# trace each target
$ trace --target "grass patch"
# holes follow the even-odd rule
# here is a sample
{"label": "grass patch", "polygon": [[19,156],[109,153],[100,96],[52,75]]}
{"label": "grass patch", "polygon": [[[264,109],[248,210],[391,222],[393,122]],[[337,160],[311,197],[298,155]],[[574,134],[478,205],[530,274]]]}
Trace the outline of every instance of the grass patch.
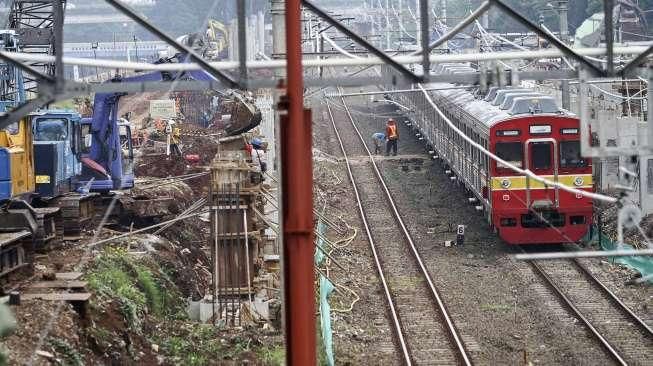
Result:
{"label": "grass patch", "polygon": [[90,287],[101,297],[115,301],[120,304],[121,312],[130,328],[139,331],[144,315],[149,314],[159,317],[164,317],[170,314],[178,314],[183,307],[181,296],[175,286],[161,269],[157,263],[147,258],[137,259],[128,254],[126,250],[117,248],[108,248],[97,257],[87,277]]}
{"label": "grass patch", "polygon": [[189,327],[176,327],[176,333],[168,336],[159,340],[165,354],[173,360],[175,364],[192,365],[204,365],[210,360],[216,360],[223,359],[229,351],[225,346],[224,350],[221,340],[217,335],[216,330],[212,325],[198,324],[193,324]]}
{"label": "grass patch", "polygon": [[281,344],[276,346],[265,346],[260,348],[257,353],[258,356],[261,361],[268,365],[276,365],[280,366],[285,365],[285,348]]}

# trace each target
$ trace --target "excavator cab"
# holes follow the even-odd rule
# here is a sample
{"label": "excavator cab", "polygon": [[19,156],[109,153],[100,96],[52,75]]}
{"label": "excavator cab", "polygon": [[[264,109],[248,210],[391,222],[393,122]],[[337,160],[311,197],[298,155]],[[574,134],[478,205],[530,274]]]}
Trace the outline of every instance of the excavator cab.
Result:
{"label": "excavator cab", "polygon": [[36,192],[45,197],[54,197],[74,190],[74,178],[81,173],[81,163],[78,155],[81,148],[80,130],[81,116],[76,112],[69,110],[47,110],[37,112],[32,115],[32,125],[34,140],[34,148],[36,179]]}
{"label": "excavator cab", "polygon": [[122,122],[118,123],[112,128],[106,129],[109,139],[101,139],[98,132],[93,130],[93,122],[91,118],[82,118],[80,132],[81,145],[80,149],[81,173],[77,180],[77,187],[87,187],[90,191],[103,192],[115,189],[129,189],[134,187],[134,156],[131,135],[131,127],[129,123]]}

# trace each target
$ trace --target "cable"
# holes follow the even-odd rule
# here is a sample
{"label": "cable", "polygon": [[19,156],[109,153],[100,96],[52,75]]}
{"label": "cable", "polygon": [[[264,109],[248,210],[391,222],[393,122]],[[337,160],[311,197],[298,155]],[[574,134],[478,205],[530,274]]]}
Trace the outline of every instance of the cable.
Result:
{"label": "cable", "polygon": [[348,57],[356,59],[363,59],[360,57],[352,54],[345,50],[339,46],[332,40],[323,33],[320,33],[320,36],[332,46],[335,50]]}

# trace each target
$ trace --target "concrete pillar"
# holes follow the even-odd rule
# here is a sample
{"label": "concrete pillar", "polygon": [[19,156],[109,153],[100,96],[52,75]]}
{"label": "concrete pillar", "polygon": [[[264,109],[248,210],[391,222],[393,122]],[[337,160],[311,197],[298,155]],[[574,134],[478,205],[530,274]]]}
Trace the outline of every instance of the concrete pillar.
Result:
{"label": "concrete pillar", "polygon": [[567,7],[568,5],[566,1],[561,1],[560,6],[560,37],[562,41],[562,42],[567,43],[568,41],[568,11]]}
{"label": "concrete pillar", "polygon": [[266,39],[264,15],[262,11],[257,14],[257,38],[259,43],[258,44],[258,52],[259,52],[263,54],[265,53],[265,39]]}
{"label": "concrete pillar", "polygon": [[[271,0],[272,27],[273,41],[272,39],[273,51],[273,58],[286,58],[279,55],[285,55],[286,46],[285,23],[285,0]],[[278,68],[275,72],[277,76],[285,77],[285,70],[282,68]]]}

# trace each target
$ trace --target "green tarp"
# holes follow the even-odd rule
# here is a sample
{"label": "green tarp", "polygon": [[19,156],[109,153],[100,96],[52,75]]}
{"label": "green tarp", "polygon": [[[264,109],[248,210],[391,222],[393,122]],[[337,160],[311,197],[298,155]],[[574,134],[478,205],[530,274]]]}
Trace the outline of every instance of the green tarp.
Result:
{"label": "green tarp", "polygon": [[[614,263],[618,263],[628,267],[640,273],[644,278],[648,278],[648,283],[653,283],[653,257],[649,256],[632,256],[630,257],[611,257],[610,260]],[[609,237],[604,234],[600,235],[600,247],[604,250],[614,250],[618,249],[617,243],[613,242]],[[599,243],[599,231],[596,226],[593,226],[589,233],[584,238],[586,242]],[[628,250],[634,249],[633,247],[624,243],[621,249]]]}
{"label": "green tarp", "polygon": [[[334,360],[332,334],[330,315],[330,306],[328,302],[328,297],[334,289],[333,284],[326,278],[320,274],[319,277],[319,300],[320,318],[322,342],[323,342],[327,365],[332,366],[334,365]],[[319,220],[317,230],[320,235],[318,238],[318,245],[324,249],[326,244],[322,238],[325,237],[327,226]],[[325,257],[324,253],[316,248],[315,255],[315,261],[316,265],[320,264],[324,261]]]}

